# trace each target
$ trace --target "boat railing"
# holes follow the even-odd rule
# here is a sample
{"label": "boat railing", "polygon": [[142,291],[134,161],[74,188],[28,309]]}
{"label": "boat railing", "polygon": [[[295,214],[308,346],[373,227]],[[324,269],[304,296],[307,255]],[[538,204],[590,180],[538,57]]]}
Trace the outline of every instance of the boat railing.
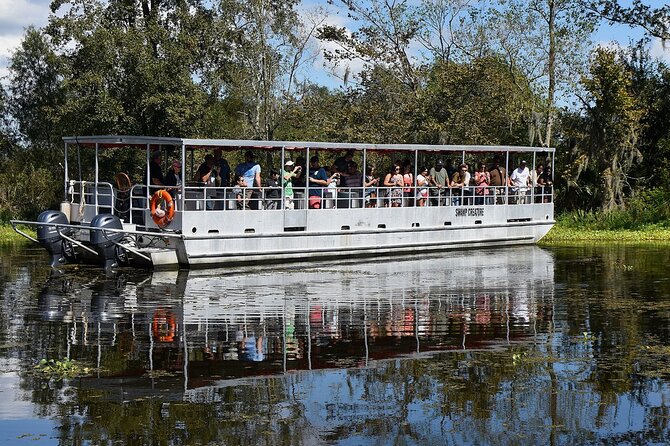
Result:
{"label": "boat railing", "polygon": [[[318,207],[323,209],[375,207],[414,207],[421,199],[424,206],[493,205],[542,203],[551,201],[553,191],[551,186],[541,186],[522,188],[488,186],[484,187],[474,186],[458,188],[413,186],[405,188],[379,187],[355,187],[293,188],[293,209],[301,209]],[[240,210],[244,209],[281,210],[286,206],[287,201],[283,200],[280,188],[249,188],[197,186],[184,187],[184,211]],[[143,194],[133,192],[133,210],[148,209],[148,198]],[[180,187],[171,190],[178,211],[182,200]],[[162,189],[158,185],[151,189]]]}

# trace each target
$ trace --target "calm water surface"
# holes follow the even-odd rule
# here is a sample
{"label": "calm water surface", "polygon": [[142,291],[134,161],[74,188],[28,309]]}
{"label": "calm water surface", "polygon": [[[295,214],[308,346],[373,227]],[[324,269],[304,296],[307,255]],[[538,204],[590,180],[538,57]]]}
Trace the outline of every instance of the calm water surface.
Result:
{"label": "calm water surface", "polygon": [[[127,445],[294,444],[468,444],[477,445],[668,444],[670,435],[670,247],[502,248],[366,262],[181,272],[177,273],[122,271],[110,278],[92,268],[66,268],[58,277],[50,274],[43,251],[24,245],[0,248],[0,444]],[[64,379],[39,372],[34,366],[41,360],[74,360],[84,376]]]}

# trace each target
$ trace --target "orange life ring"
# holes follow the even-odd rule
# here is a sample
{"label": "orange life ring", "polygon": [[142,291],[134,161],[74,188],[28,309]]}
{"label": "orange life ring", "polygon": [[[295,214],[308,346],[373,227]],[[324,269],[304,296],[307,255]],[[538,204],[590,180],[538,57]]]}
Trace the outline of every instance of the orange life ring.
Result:
{"label": "orange life ring", "polygon": [[171,194],[166,190],[162,189],[155,192],[152,197],[150,204],[151,215],[154,222],[161,228],[166,227],[173,219],[175,211],[173,200]]}
{"label": "orange life ring", "polygon": [[172,312],[163,310],[157,310],[154,314],[152,322],[152,332],[154,337],[160,342],[173,342],[176,334],[176,320],[175,316]]}

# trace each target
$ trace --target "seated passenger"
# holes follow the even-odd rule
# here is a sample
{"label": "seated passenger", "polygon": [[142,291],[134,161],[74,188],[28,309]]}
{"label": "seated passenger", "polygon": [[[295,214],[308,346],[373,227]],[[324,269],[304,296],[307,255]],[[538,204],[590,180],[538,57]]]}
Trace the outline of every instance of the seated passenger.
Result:
{"label": "seated passenger", "polygon": [[182,181],[181,178],[181,164],[178,160],[174,160],[165,178],[165,185],[168,186],[168,190],[174,201],[181,186]]}
{"label": "seated passenger", "polygon": [[338,207],[352,207],[351,201],[362,196],[363,177],[361,172],[358,171],[357,164],[351,160],[348,165],[345,173],[340,175],[340,187],[345,189],[340,189],[338,200]]}
{"label": "seated passenger", "polygon": [[280,202],[280,187],[278,181],[279,177],[279,173],[275,169],[271,169],[270,174],[270,178],[267,178],[265,182],[265,201],[266,209],[278,209]]}
{"label": "seated passenger", "polygon": [[428,188],[430,184],[430,177],[428,174],[428,167],[422,167],[420,172],[417,176],[416,180],[417,192],[416,198],[417,202],[417,206],[422,207],[426,205],[426,201],[428,198]]}
{"label": "seated passenger", "polygon": [[244,178],[238,174],[234,174],[234,186],[232,190],[236,205],[236,209],[241,210],[245,209],[249,209],[248,204],[248,200],[245,199],[245,190],[247,189],[247,185]]}

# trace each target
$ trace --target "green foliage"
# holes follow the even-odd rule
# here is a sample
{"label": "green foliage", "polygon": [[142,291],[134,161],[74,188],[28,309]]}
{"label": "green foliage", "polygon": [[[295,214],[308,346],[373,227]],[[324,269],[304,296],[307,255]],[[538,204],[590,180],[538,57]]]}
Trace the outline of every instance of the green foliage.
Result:
{"label": "green foliage", "polygon": [[667,205],[670,200],[670,191],[658,188],[649,190],[640,191],[636,196],[628,201],[626,208],[616,208],[609,210],[588,211],[578,210],[563,214],[557,220],[559,225],[565,228],[595,230],[633,230],[653,228],[670,228],[670,209]]}
{"label": "green foliage", "polygon": [[58,380],[76,378],[74,377],[84,376],[90,373],[90,369],[76,361],[67,358],[60,360],[49,360],[43,359],[36,365],[34,369],[36,373],[46,378]]}

